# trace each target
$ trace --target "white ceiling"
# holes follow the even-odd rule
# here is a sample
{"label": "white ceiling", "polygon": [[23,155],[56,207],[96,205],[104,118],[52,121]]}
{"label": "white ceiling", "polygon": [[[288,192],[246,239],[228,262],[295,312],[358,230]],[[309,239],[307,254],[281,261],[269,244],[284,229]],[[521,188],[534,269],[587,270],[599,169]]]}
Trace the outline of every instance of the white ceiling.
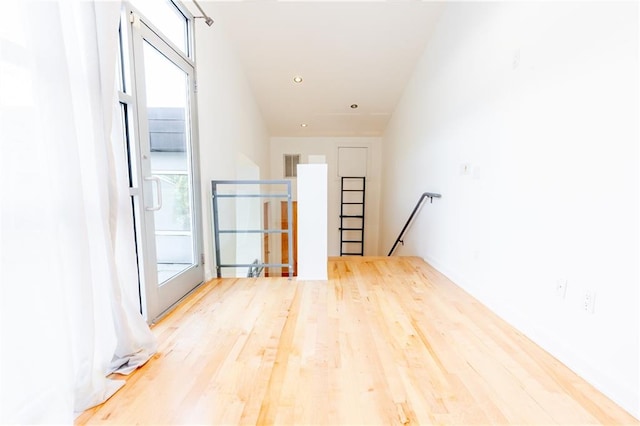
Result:
{"label": "white ceiling", "polygon": [[[423,51],[442,7],[440,2],[402,1],[353,1],[290,1],[261,0],[233,2],[213,2],[211,9],[215,21],[228,36],[243,66],[271,136],[378,136],[382,134],[420,55]],[[305,80],[300,84],[294,84],[293,79],[298,74]],[[354,110],[349,107],[354,103],[360,106]]]}

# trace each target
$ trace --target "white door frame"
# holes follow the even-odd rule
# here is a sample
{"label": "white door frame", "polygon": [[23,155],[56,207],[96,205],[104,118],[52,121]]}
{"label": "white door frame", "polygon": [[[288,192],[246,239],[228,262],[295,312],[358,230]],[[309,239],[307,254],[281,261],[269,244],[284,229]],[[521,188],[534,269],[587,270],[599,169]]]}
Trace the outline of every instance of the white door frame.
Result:
{"label": "white door frame", "polygon": [[[149,323],[158,319],[187,294],[204,281],[202,225],[202,210],[200,196],[200,182],[199,161],[195,63],[187,56],[161,35],[159,31],[129,6],[124,4],[122,26],[128,23],[126,30],[127,36],[123,40],[128,42],[124,56],[128,57],[130,74],[129,83],[130,87],[128,101],[134,104],[128,119],[135,121],[129,129],[131,134],[129,150],[133,203],[138,259],[141,311]],[[193,265],[161,285],[158,278],[154,212],[148,209],[153,206],[157,182],[152,182],[151,167],[151,151],[147,115],[144,59],[143,50],[146,42],[188,75],[188,103],[189,111],[187,115],[190,133],[187,137],[187,153],[190,160],[191,211],[193,218],[192,229],[193,257]]]}

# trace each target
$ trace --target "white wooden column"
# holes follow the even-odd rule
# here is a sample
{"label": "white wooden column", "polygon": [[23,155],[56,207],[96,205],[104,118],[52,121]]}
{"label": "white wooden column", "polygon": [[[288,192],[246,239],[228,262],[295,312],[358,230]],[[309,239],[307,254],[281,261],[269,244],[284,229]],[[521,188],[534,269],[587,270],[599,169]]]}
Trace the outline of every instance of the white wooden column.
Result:
{"label": "white wooden column", "polygon": [[327,248],[328,243],[327,220],[328,209],[327,204],[327,191],[328,185],[326,164],[299,164],[297,170],[297,184],[298,216],[297,220],[298,232],[298,280],[327,280],[328,261]]}

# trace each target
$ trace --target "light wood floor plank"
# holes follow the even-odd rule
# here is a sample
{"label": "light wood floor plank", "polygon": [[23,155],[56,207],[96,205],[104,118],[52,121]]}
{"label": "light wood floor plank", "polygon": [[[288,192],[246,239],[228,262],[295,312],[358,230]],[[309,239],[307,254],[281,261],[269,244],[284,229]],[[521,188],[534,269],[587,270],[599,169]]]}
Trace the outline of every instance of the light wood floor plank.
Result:
{"label": "light wood floor plank", "polygon": [[76,424],[273,424],[284,425],[437,424],[460,425],[511,424],[636,425],[640,423],[419,258],[330,258],[328,281],[300,281],[277,278],[220,279],[208,282],[153,328],[159,342],[159,352],[146,365],[126,379],[126,385],[106,403],[85,412],[77,420]]}

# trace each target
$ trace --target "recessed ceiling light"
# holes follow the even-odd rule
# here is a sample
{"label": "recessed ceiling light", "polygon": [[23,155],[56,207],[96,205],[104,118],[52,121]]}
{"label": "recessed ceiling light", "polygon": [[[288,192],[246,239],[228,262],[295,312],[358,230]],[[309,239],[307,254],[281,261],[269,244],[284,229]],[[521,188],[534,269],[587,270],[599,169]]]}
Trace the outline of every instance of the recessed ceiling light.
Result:
{"label": "recessed ceiling light", "polygon": [[305,123],[303,123],[299,126],[304,127],[302,128],[309,126]]}
{"label": "recessed ceiling light", "polygon": [[303,79],[301,76],[295,76],[293,79],[294,82],[299,84],[300,83],[304,80]]}
{"label": "recessed ceiling light", "polygon": [[355,109],[359,108],[358,107],[358,105],[356,104],[352,104],[351,103],[350,108]]}

